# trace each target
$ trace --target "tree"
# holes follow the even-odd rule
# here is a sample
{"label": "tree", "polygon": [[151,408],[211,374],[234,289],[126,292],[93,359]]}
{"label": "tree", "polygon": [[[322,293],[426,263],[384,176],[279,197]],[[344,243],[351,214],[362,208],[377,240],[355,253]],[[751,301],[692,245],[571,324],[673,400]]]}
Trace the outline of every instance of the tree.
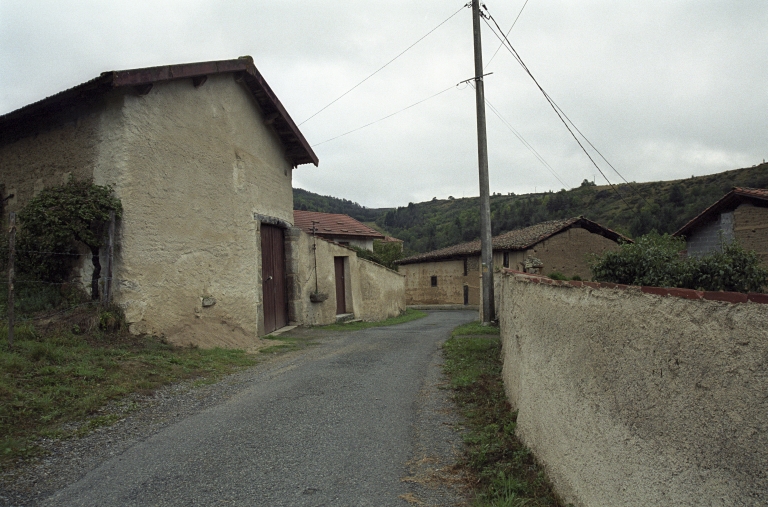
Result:
{"label": "tree", "polygon": [[[120,200],[114,197],[112,187],[95,185],[90,181],[70,180],[67,184],[43,190],[27,204],[19,214],[21,229],[30,241],[45,246],[49,252],[56,253],[69,251],[73,242],[80,242],[90,249],[92,256],[93,270],[91,286],[91,299],[99,299],[98,281],[101,269],[99,255],[110,216],[110,211],[114,211],[117,219],[122,216],[122,206]],[[49,276],[61,276],[62,266],[58,266],[49,271]],[[51,262],[57,262],[55,256],[49,255]]]}

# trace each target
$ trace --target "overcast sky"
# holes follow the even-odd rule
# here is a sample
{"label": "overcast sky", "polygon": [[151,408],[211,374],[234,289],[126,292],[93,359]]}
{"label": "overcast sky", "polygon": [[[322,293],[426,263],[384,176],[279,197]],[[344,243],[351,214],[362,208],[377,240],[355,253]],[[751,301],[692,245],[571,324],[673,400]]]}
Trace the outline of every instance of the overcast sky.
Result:
{"label": "overcast sky", "polygon": [[[321,160],[318,168],[306,164],[294,171],[294,185],[318,193],[346,198],[370,207],[388,207],[432,199],[478,195],[476,127],[473,87],[456,84],[473,76],[472,23],[466,0],[390,0],[386,1],[296,0],[129,0],[0,0],[0,115],[98,76],[103,71],[250,56],[298,125],[458,11],[454,17],[382,71],[300,127]],[[768,0],[529,0],[509,38],[539,83],[610,162],[629,181],[670,180],[755,165],[768,157]],[[483,46],[486,67],[485,96],[507,122],[546,160],[562,183],[527,149],[489,108],[487,115],[491,192],[522,193],[576,187],[585,179],[605,183],[523,70],[504,48],[491,60],[500,42],[484,25]],[[526,0],[485,0],[489,12],[506,32],[511,26]],[[379,123],[329,142],[323,142],[448,89],[439,95]],[[613,183],[621,180],[606,164],[600,166]]]}

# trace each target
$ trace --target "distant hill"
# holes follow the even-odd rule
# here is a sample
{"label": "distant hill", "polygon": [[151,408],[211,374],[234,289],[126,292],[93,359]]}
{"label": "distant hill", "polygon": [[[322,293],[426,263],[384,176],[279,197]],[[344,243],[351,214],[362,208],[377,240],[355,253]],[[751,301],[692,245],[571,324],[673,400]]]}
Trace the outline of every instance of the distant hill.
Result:
{"label": "distant hill", "polygon": [[[633,238],[654,230],[662,233],[675,231],[734,187],[768,188],[768,164],[764,163],[757,166],[681,180],[615,185],[615,189],[608,186],[597,186],[585,180],[579,188],[555,192],[515,195],[494,194],[491,199],[493,235],[549,220],[581,215]],[[300,189],[294,189],[295,208],[334,213],[344,213],[364,222],[375,222],[382,231],[405,241],[405,252],[409,254],[424,252],[479,238],[479,198],[438,199],[396,208],[368,209],[354,202],[329,196],[322,196]]]}
{"label": "distant hill", "polygon": [[324,196],[317,194],[298,188],[293,188],[294,205],[294,209],[309,211],[314,211],[327,213],[344,214],[348,215],[362,222],[373,222],[389,209],[381,209],[367,208],[356,203],[345,199],[328,196]]}

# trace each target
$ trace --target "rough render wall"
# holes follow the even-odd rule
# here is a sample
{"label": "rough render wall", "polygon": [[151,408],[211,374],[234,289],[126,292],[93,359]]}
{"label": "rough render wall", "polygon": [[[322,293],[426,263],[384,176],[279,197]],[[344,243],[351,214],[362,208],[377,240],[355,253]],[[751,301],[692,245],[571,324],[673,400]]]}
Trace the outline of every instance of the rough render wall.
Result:
{"label": "rough render wall", "polygon": [[106,112],[83,111],[81,116],[77,117],[53,119],[50,125],[40,125],[40,131],[0,146],[0,165],[2,172],[0,184],[5,186],[5,195],[14,194],[14,198],[7,200],[3,211],[18,211],[44,188],[64,184],[71,178],[88,179],[93,177],[93,168],[101,138],[101,125]]}
{"label": "rough render wall", "polygon": [[743,204],[734,211],[734,235],[738,242],[747,250],[753,250],[759,255],[762,260],[762,265],[768,268],[768,207],[760,207],[747,204]]}
{"label": "rough render wall", "polygon": [[[469,305],[479,305],[480,293],[480,282],[479,257],[471,257],[467,259],[468,265],[467,275],[464,277],[464,263],[462,259],[401,265],[397,270],[405,276],[405,282],[406,304],[411,305],[450,304],[464,304],[464,285],[469,286]],[[431,276],[437,276],[437,287],[431,287]]]}
{"label": "rough render wall", "polygon": [[[19,211],[44,188],[61,185],[72,179],[87,180],[94,179],[94,169],[98,163],[103,145],[110,137],[109,129],[115,118],[119,117],[122,104],[122,96],[112,94],[95,103],[44,118],[34,129],[27,132],[16,141],[4,143],[0,148],[1,185],[5,187],[5,195],[15,195],[3,205],[3,222],[7,223],[9,211]],[[90,251],[83,245],[79,245],[82,255],[73,278],[82,280],[83,287],[89,291],[91,275],[93,268],[90,258]],[[106,258],[102,258],[102,266],[106,266]]]}
{"label": "rough render wall", "polygon": [[[105,131],[94,174],[96,183],[113,185],[125,211],[119,232],[115,271],[115,299],[124,307],[133,332],[161,333],[170,336],[192,333],[208,324],[256,334],[263,327],[259,223],[254,220],[254,212],[292,223],[291,164],[283,157],[283,149],[276,135],[264,124],[262,114],[246,90],[229,75],[212,76],[198,89],[188,79],[156,84],[147,96],[124,95],[124,106]],[[217,300],[213,307],[201,308],[202,296],[212,296]]]}
{"label": "rough render wall", "polygon": [[[354,314],[356,318],[373,321],[380,320],[400,314],[405,308],[405,284],[403,276],[376,264],[359,258],[353,250],[319,238],[316,239],[295,227],[290,230],[289,263],[293,266],[289,281],[290,290],[289,317],[295,324],[310,325],[324,325],[336,322],[336,286],[334,257],[345,257],[346,296],[347,312]],[[317,283],[317,291],[329,295],[325,301],[315,303],[310,301],[310,294],[316,291]],[[317,259],[317,282],[315,276],[315,255]],[[314,244],[318,247],[315,253]]]}
{"label": "rough render wall", "polygon": [[545,466],[560,495],[577,506],[679,505],[683,506],[768,505],[768,364],[768,305],[736,304],[659,297],[631,290],[572,288],[523,283],[505,274],[497,286],[502,296],[499,310],[504,361],[503,375],[508,396],[518,415],[517,434]]}
{"label": "rough render wall", "polygon": [[399,315],[405,311],[406,304],[405,291],[405,277],[397,272],[392,271],[380,265],[367,260],[358,258],[358,278],[362,300],[356,317],[366,321],[378,321]]}

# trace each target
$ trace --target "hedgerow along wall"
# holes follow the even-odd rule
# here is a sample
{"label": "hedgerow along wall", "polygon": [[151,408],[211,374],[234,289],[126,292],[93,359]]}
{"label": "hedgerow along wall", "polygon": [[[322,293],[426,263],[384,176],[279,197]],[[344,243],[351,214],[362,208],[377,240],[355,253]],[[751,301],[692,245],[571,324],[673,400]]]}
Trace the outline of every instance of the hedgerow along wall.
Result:
{"label": "hedgerow along wall", "polygon": [[561,498],[578,506],[683,505],[768,505],[768,307],[766,294],[703,293],[695,291],[575,282],[560,282],[506,270],[497,280],[498,309],[503,345],[505,387],[513,409],[518,411],[517,434],[545,467]]}

